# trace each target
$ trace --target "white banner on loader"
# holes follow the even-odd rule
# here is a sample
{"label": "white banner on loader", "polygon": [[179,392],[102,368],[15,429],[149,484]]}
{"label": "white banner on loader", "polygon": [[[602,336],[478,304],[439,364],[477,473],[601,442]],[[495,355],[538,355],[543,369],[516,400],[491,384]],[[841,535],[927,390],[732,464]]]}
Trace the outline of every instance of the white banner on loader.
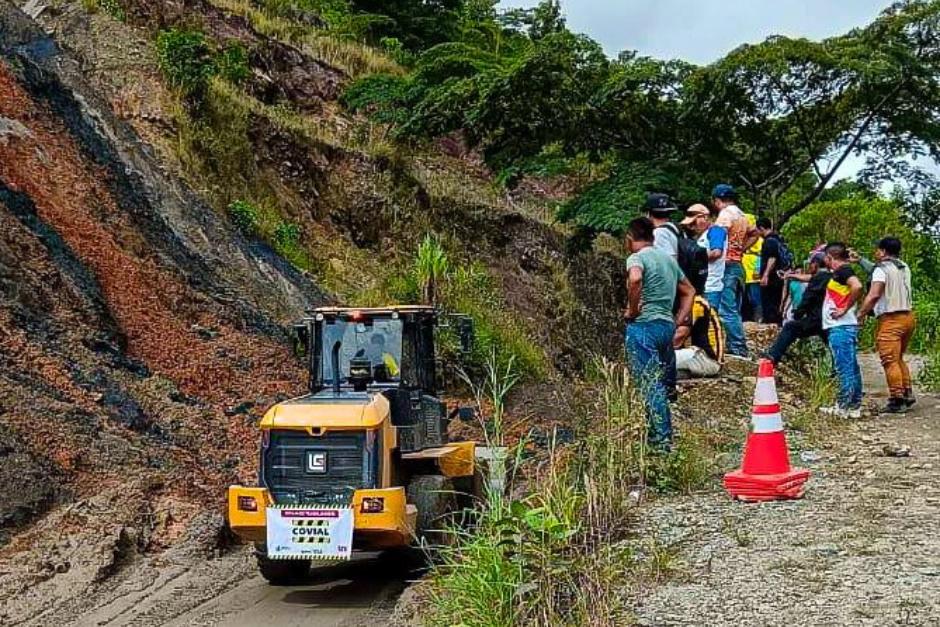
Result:
{"label": "white banner on loader", "polygon": [[287,506],[273,506],[266,509],[267,549],[268,558],[274,559],[349,560],[351,555],[354,520],[353,508],[326,508]]}

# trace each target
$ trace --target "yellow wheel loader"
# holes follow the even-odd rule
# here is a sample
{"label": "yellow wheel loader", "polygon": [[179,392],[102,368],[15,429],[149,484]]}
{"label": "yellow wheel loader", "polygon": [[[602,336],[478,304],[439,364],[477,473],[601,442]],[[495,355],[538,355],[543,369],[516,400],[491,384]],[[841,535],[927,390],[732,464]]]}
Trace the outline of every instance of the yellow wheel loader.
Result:
{"label": "yellow wheel loader", "polygon": [[[474,473],[475,443],[447,441],[447,423],[458,410],[449,415],[438,393],[434,334],[440,316],[433,307],[401,306],[384,308],[315,308],[295,328],[309,367],[309,394],[271,406],[260,423],[261,445],[257,486],[231,486],[228,490],[228,523],[235,534],[254,543],[261,573],[272,584],[286,584],[304,578],[312,562],[349,559],[353,550],[377,550],[405,547],[433,535],[456,506],[456,493],[462,489],[469,491]],[[463,316],[456,325],[463,349],[468,350],[473,336],[471,320]]]}

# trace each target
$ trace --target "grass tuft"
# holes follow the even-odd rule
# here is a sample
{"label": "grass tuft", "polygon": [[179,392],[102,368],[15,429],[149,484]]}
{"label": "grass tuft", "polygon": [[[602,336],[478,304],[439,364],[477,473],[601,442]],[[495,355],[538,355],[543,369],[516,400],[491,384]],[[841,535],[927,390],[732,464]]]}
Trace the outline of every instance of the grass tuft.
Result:
{"label": "grass tuft", "polygon": [[213,4],[247,19],[254,29],[262,34],[299,48],[309,55],[343,71],[352,78],[373,73],[386,73],[399,74],[403,72],[402,67],[383,52],[365,44],[348,38],[341,33],[335,34],[326,29],[320,28],[280,16],[277,11],[267,10],[250,0],[212,0]]}

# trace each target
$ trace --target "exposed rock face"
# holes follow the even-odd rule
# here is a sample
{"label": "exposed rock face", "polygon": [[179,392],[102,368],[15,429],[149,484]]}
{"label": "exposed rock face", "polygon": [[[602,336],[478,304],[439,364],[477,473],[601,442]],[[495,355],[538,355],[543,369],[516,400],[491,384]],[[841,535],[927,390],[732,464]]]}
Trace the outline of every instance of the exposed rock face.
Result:
{"label": "exposed rock face", "polygon": [[84,82],[80,67],[28,18],[8,3],[0,3],[0,426],[0,529],[21,525],[60,499],[84,498],[102,488],[148,476],[155,487],[128,499],[127,508],[139,508],[134,498],[151,499],[172,492],[191,502],[215,502],[224,483],[251,469],[256,443],[249,415],[227,416],[224,411],[249,399],[258,410],[303,388],[303,373],[286,346],[283,328],[307,306],[325,302],[325,293],[260,242],[247,240],[160,165],[149,146]]}

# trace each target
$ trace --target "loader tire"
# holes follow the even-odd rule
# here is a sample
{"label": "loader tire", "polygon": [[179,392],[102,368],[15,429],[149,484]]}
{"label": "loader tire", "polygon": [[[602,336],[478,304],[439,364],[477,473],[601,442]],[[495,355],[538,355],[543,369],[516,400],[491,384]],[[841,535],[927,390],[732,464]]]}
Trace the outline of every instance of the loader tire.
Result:
{"label": "loader tire", "polygon": [[431,547],[447,545],[454,535],[448,528],[457,507],[457,500],[453,482],[449,478],[439,475],[419,475],[412,478],[406,490],[407,501],[417,507],[416,535],[420,543]]}
{"label": "loader tire", "polygon": [[310,566],[310,560],[272,560],[261,554],[257,554],[258,567],[261,574],[271,585],[282,586],[297,585],[303,583],[309,574]]}

